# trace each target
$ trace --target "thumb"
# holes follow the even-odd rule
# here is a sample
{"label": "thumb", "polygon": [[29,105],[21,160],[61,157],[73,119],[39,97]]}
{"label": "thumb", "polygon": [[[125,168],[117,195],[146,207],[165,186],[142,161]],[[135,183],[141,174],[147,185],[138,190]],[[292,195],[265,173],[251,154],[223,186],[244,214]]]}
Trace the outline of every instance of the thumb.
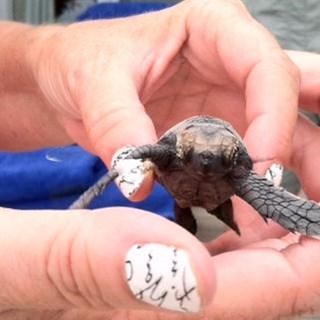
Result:
{"label": "thumb", "polygon": [[116,150],[126,145],[140,145],[156,141],[156,133],[152,121],[146,113],[138,95],[137,88],[133,80],[130,78],[129,71],[123,70],[116,66],[109,66],[107,75],[97,76],[91,82],[90,88],[81,96],[80,107],[84,124],[90,140],[97,154],[109,165],[112,156]]}
{"label": "thumb", "polygon": [[215,288],[214,281],[215,277],[213,273],[209,254],[198,240],[177,225],[162,218],[140,210],[124,208],[111,208],[94,211],[62,212],[57,211],[25,212],[3,209],[0,216],[0,280],[1,286],[0,305],[9,308],[78,309],[91,308],[106,310],[140,308],[149,309],[148,305],[181,312],[197,312],[210,301]]}

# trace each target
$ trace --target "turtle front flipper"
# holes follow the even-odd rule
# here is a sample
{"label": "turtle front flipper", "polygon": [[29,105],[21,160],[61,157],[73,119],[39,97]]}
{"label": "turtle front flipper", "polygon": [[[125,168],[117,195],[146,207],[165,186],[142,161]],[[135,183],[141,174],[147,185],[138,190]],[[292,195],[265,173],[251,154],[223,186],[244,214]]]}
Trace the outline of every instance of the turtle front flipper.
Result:
{"label": "turtle front flipper", "polygon": [[214,215],[220,220],[223,222],[233,230],[240,236],[240,232],[239,228],[237,224],[234,220],[233,209],[232,201],[229,198],[227,201],[223,203],[215,209],[207,212],[211,213],[210,214]]}
{"label": "turtle front flipper", "polygon": [[304,235],[311,236],[320,235],[320,206],[314,201],[302,199],[288,192],[281,187],[275,187],[272,182],[263,177],[260,176],[253,172],[250,172],[249,176],[245,179],[237,181],[235,184],[235,194],[240,197],[248,203],[265,218],[270,218],[288,230],[295,232],[296,231]]}
{"label": "turtle front flipper", "polygon": [[195,218],[190,207],[185,208],[181,208],[177,203],[175,203],[174,208],[175,217],[178,224],[193,234],[196,234],[197,230],[197,223]]}

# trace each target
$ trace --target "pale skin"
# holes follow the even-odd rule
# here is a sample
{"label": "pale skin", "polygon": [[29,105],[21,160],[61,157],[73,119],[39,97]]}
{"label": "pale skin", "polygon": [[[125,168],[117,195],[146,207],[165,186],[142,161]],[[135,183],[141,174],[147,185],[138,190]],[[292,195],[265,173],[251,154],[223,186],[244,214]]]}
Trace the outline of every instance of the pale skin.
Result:
{"label": "pale skin", "polygon": [[[281,162],[298,173],[308,194],[318,201],[320,185],[316,174],[320,155],[318,151],[319,129],[301,118],[297,120],[298,100],[307,109],[320,112],[320,56],[311,54],[283,51],[269,33],[252,19],[240,1],[195,1],[191,0],[165,11],[126,19],[75,24],[68,27],[50,26],[37,28],[11,23],[0,23],[0,132],[0,147],[4,150],[24,150],[76,142],[102,158],[108,166],[113,152],[126,144],[139,145],[156,141],[158,135],[177,121],[194,114],[208,114],[229,120],[244,137],[253,159],[261,162],[257,169],[262,172],[273,161]],[[280,316],[320,310],[319,244],[317,240],[298,237],[287,233],[274,224],[265,225],[259,216],[242,203],[235,202],[236,216],[242,232],[241,238],[230,232],[204,246],[194,237],[173,223],[148,213],[126,208],[110,208],[92,212],[82,211],[66,212],[46,211],[25,213],[16,210],[0,209],[0,319],[117,319],[240,319],[276,319]],[[169,313],[141,304],[132,297],[124,280],[123,269],[124,255],[133,244],[150,242],[169,244],[188,251],[194,271],[197,276],[204,305],[204,314],[194,316]]]}

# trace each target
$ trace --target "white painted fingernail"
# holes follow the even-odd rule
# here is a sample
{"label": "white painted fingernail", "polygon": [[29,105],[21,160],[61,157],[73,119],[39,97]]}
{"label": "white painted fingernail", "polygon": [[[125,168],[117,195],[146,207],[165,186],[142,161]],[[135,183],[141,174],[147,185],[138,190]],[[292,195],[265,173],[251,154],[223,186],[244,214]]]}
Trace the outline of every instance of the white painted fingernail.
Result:
{"label": "white painted fingernail", "polygon": [[124,196],[130,199],[139,190],[143,183],[147,175],[148,171],[150,171],[150,165],[149,167],[145,165],[143,159],[126,159],[126,157],[132,153],[136,149],[131,146],[127,146],[118,150],[114,155],[112,159],[112,170],[118,173],[118,175],[115,182]]}
{"label": "white painted fingernail", "polygon": [[283,175],[283,170],[284,170],[282,165],[275,163],[274,162],[267,170],[265,176],[266,178],[274,183],[274,185],[278,187],[281,184]]}
{"label": "white painted fingernail", "polygon": [[134,245],[129,251],[126,257],[126,274],[129,287],[135,297],[140,300],[149,304],[170,310],[195,313],[200,311],[201,305],[201,300],[198,291],[196,278],[190,265],[188,254],[183,250],[160,244],[152,244]]}

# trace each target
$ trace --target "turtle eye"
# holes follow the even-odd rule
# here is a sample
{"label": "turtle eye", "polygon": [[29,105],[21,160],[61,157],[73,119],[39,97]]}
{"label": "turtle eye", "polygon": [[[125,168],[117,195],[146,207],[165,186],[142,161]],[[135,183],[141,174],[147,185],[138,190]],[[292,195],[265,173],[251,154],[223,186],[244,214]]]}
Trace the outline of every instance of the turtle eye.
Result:
{"label": "turtle eye", "polygon": [[193,160],[195,156],[194,149],[195,148],[190,148],[184,155],[184,162],[187,163],[192,163]]}
{"label": "turtle eye", "polygon": [[232,150],[230,156],[230,164],[233,166],[237,165],[239,153],[239,146],[235,146]]}
{"label": "turtle eye", "polygon": [[232,171],[232,174],[233,178],[239,178],[247,176],[247,175],[252,169],[252,161],[245,148],[241,146],[237,146],[230,154],[230,159]]}
{"label": "turtle eye", "polygon": [[236,145],[231,148],[227,149],[224,155],[223,160],[223,164],[228,168],[232,168],[236,166],[238,162],[239,154],[239,146]]}

